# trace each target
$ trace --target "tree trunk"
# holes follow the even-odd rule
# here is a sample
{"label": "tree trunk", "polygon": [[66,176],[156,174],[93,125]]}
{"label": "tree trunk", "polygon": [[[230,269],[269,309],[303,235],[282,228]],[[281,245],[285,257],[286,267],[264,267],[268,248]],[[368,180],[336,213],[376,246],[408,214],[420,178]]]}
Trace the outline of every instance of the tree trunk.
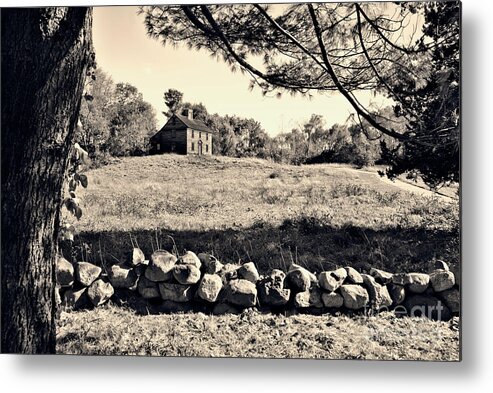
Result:
{"label": "tree trunk", "polygon": [[2,229],[1,233],[2,249],[2,262],[1,348],[3,353],[54,353],[56,341],[54,300],[55,280],[54,267],[63,181],[77,122],[87,66],[91,57],[92,9],[75,7],[51,7],[45,8],[1,9],[1,92],[2,130],[1,141]]}

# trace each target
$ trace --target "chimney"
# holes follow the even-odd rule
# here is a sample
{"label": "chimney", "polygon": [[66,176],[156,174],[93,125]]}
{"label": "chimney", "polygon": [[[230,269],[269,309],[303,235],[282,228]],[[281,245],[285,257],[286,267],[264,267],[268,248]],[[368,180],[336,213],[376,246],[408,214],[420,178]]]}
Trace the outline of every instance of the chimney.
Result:
{"label": "chimney", "polygon": [[183,115],[187,117],[188,119],[193,120],[193,110],[191,109],[186,109],[183,111]]}

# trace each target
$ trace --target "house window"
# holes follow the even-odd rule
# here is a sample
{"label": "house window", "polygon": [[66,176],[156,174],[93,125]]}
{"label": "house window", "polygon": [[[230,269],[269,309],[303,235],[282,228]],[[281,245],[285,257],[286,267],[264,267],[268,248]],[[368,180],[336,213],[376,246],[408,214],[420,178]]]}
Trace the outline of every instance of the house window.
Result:
{"label": "house window", "polygon": [[159,142],[156,146],[157,151],[160,151],[161,150],[161,146]]}
{"label": "house window", "polygon": [[171,133],[171,137],[174,138],[176,137],[176,130],[172,130]]}
{"label": "house window", "polygon": [[206,152],[208,152],[209,148],[208,150],[208,145],[206,143]]}
{"label": "house window", "polygon": [[201,139],[201,131],[199,131],[199,139]]}
{"label": "house window", "polygon": [[194,130],[192,130],[192,132],[191,137],[194,138]]}
{"label": "house window", "polygon": [[206,131],[206,140],[208,140],[208,135],[209,135]]}
{"label": "house window", "polygon": [[195,145],[193,141],[191,144],[191,150],[194,151],[195,149]]}

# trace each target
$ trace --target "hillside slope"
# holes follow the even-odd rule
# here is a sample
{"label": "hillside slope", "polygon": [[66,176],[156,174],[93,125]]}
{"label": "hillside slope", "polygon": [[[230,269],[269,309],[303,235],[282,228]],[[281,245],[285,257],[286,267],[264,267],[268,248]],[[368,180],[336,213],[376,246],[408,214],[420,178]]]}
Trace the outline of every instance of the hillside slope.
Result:
{"label": "hillside slope", "polygon": [[81,233],[79,244],[87,243],[85,258],[104,265],[122,259],[133,241],[147,252],[161,248],[212,252],[224,261],[253,260],[261,267],[285,267],[294,261],[317,271],[346,264],[381,267],[390,270],[427,270],[429,260],[442,257],[456,267],[459,259],[458,218],[458,202],[418,195],[400,190],[396,186],[381,181],[372,173],[336,165],[295,166],[281,165],[258,159],[239,159],[223,157],[192,157],[172,155],[127,158],[88,173],[89,187],[81,194],[85,214],[77,226]]}

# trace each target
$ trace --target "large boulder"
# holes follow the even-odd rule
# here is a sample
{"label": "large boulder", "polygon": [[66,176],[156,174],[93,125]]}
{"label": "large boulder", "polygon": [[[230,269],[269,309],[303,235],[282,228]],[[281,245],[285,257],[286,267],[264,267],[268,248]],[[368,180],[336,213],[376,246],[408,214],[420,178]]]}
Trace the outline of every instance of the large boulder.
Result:
{"label": "large boulder", "polygon": [[198,297],[206,301],[211,303],[216,302],[223,286],[221,277],[216,274],[204,274],[198,288],[197,293]]}
{"label": "large boulder", "polygon": [[191,301],[193,297],[193,293],[190,285],[183,285],[171,283],[159,283],[158,286],[160,295],[163,300],[167,300],[179,303],[182,303]]}
{"label": "large boulder", "polygon": [[430,280],[431,286],[435,292],[441,292],[451,288],[455,285],[455,278],[453,272],[446,270],[436,270],[430,274]]}
{"label": "large boulder", "polygon": [[118,288],[119,289],[124,288],[128,289],[129,288],[133,288],[135,285],[138,277],[133,268],[122,265],[112,265],[108,271],[108,277],[110,281],[114,288]]}
{"label": "large boulder", "polygon": [[129,264],[132,266],[137,266],[145,263],[145,256],[142,250],[139,248],[134,247],[131,252],[131,254],[129,258]]}
{"label": "large boulder", "polygon": [[322,299],[323,305],[327,308],[339,308],[343,306],[344,302],[344,298],[339,293],[335,292],[331,292],[329,293],[325,292],[323,293],[322,294]]}
{"label": "large boulder", "polygon": [[244,264],[238,269],[238,276],[240,279],[244,279],[256,284],[260,277],[256,267],[254,263],[253,262],[249,262]]}
{"label": "large boulder", "polygon": [[317,285],[312,285],[307,291],[301,292],[296,293],[294,300],[294,306],[297,308],[323,308],[322,297],[322,292]]}
{"label": "large boulder", "polygon": [[137,288],[139,294],[145,299],[152,299],[159,298],[160,296],[157,283],[148,279],[144,276],[140,276],[138,281]]}
{"label": "large boulder", "polygon": [[165,250],[158,250],[151,255],[151,259],[145,271],[145,277],[149,280],[155,282],[161,282],[170,280],[172,276],[172,271],[177,261],[177,257]]}
{"label": "large boulder", "polygon": [[361,286],[352,284],[342,285],[340,288],[340,292],[343,298],[345,307],[352,310],[357,310],[362,308],[368,305],[369,301],[369,296],[367,290]]}
{"label": "large boulder", "polygon": [[345,267],[347,274],[346,282],[349,284],[361,284],[363,283],[363,279],[361,275],[357,270],[352,267]]}
{"label": "large boulder", "polygon": [[56,282],[59,286],[64,287],[71,286],[74,282],[74,267],[69,261],[59,255],[56,260]]}
{"label": "large boulder", "polygon": [[391,297],[386,286],[379,284],[373,276],[365,274],[362,274],[363,280],[363,284],[366,288],[368,292],[372,308],[377,310],[391,306],[393,302]]}
{"label": "large boulder", "polygon": [[387,284],[387,288],[389,293],[392,300],[392,306],[395,306],[400,304],[404,301],[406,294],[404,286],[397,284],[389,283],[391,284]]}
{"label": "large boulder", "polygon": [[233,280],[228,283],[225,288],[225,295],[226,301],[232,304],[243,308],[255,306],[257,302],[257,291],[255,285],[249,281],[242,279],[236,279],[238,280]]}
{"label": "large boulder", "polygon": [[87,288],[83,288],[78,290],[69,289],[64,292],[63,297],[62,305],[69,308],[75,309],[79,309],[83,308],[87,306],[89,302],[87,295]]}
{"label": "large boulder", "polygon": [[379,269],[374,268],[370,268],[370,275],[375,278],[376,282],[382,285],[392,282],[392,280],[393,274]]}
{"label": "large boulder", "polygon": [[87,287],[91,285],[97,279],[98,279],[101,273],[102,269],[97,266],[87,262],[77,262],[75,265],[75,276],[78,282]]}
{"label": "large boulder", "polygon": [[456,288],[451,288],[438,293],[437,297],[442,300],[452,313],[459,313],[460,311],[460,293],[458,289]]}
{"label": "large boulder", "polygon": [[297,269],[288,272],[286,278],[287,286],[294,292],[304,292],[308,290],[311,286],[312,282],[309,275],[305,269]]}
{"label": "large boulder", "polygon": [[347,276],[347,272],[345,268],[340,268],[333,271],[326,271],[319,274],[318,280],[319,286],[329,292],[332,292],[339,288],[343,283]]}
{"label": "large boulder", "polygon": [[440,300],[433,296],[425,296],[417,294],[406,298],[404,305],[407,311],[409,316],[414,317],[419,317],[423,316],[435,320],[439,320],[446,321],[451,318],[451,314],[449,308]]}
{"label": "large boulder", "polygon": [[110,283],[106,282],[101,279],[97,279],[99,280],[94,281],[91,285],[87,290],[87,294],[89,299],[92,303],[96,307],[103,304],[109,300],[114,293],[114,288]]}
{"label": "large boulder", "polygon": [[420,273],[402,273],[398,274],[394,274],[392,279],[392,283],[400,285],[404,285],[411,292],[419,294],[425,292],[429,285],[430,280],[430,276],[428,274]]}
{"label": "large boulder", "polygon": [[219,273],[222,269],[223,268],[223,264],[212,255],[205,253],[199,253],[197,256],[199,259],[202,265],[205,274],[215,274]]}
{"label": "large boulder", "polygon": [[173,269],[173,276],[180,284],[187,285],[195,284],[200,281],[201,274],[200,270],[196,266],[191,264],[187,264],[181,265],[177,264]]}
{"label": "large boulder", "polygon": [[201,262],[197,255],[193,252],[188,250],[185,254],[179,257],[176,263],[180,265],[192,265],[199,269],[201,268]]}

